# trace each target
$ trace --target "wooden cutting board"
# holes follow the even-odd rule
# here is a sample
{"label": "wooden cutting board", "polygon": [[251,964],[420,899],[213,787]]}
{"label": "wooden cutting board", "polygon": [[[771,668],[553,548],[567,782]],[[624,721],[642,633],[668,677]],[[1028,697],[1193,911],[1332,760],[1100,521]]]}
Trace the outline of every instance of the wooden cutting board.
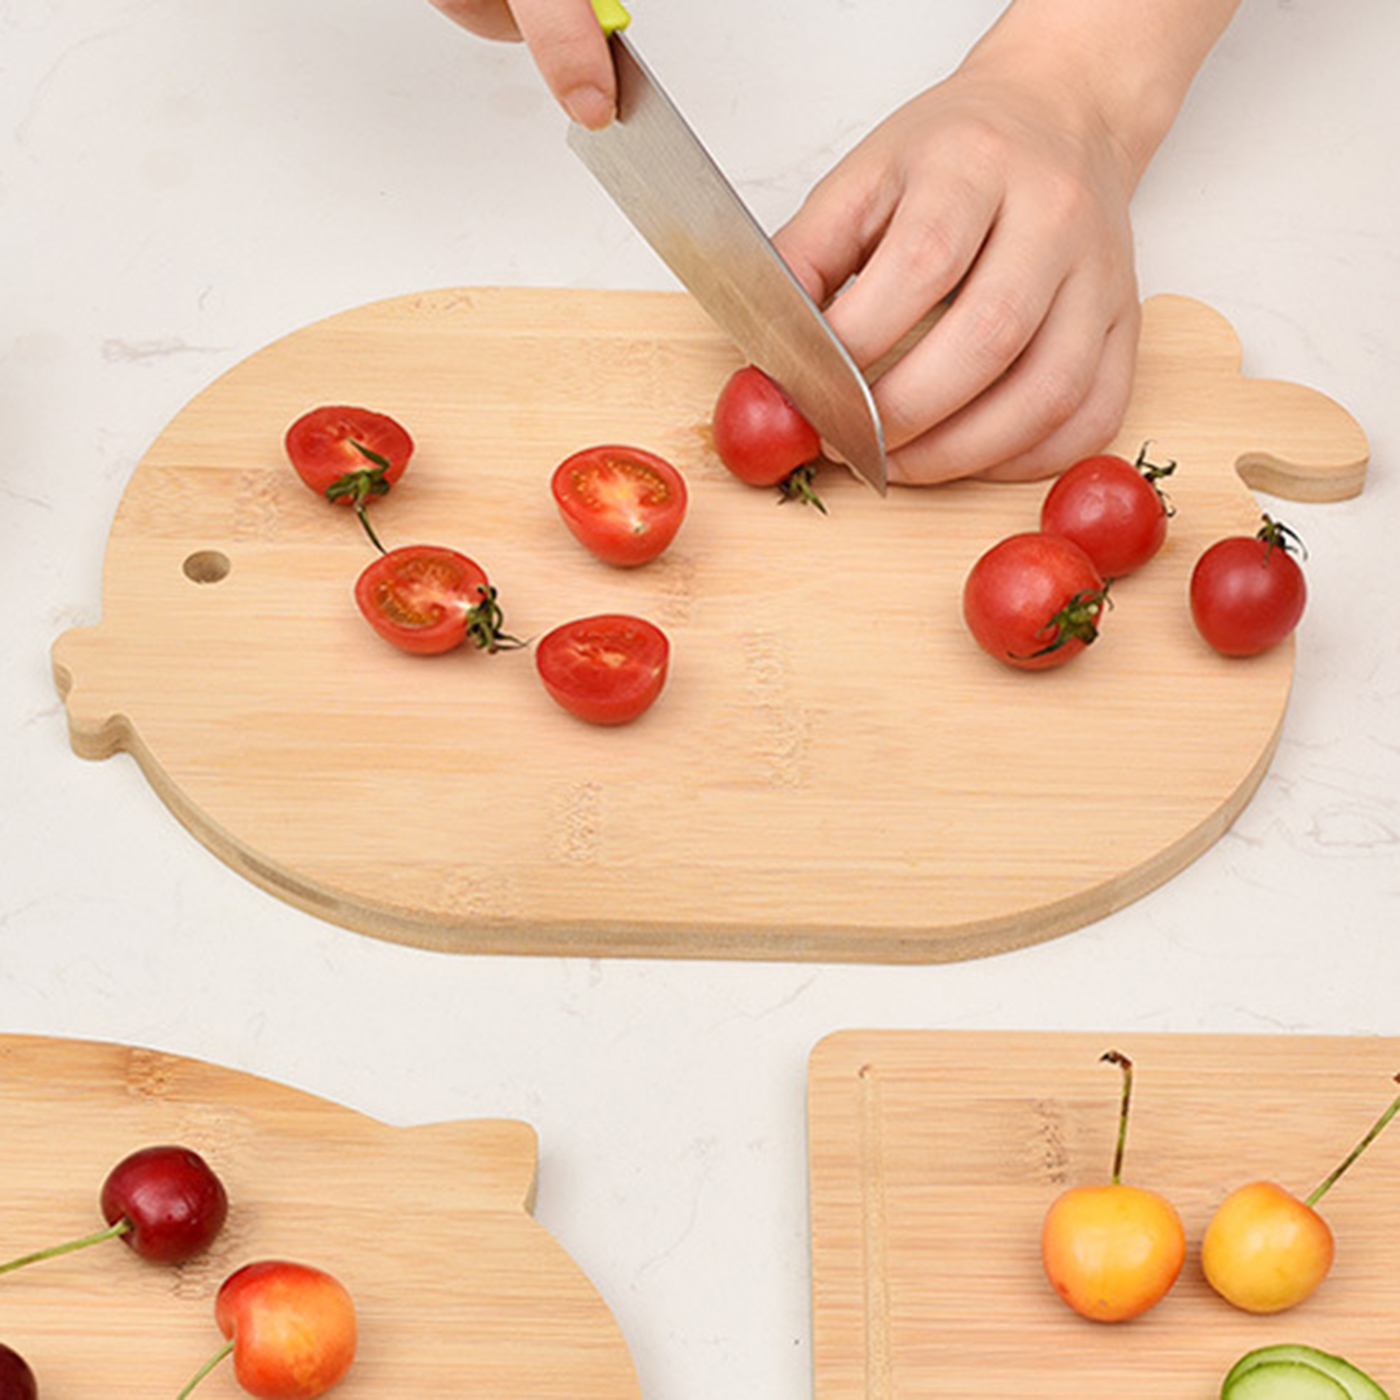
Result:
{"label": "wooden cutting board", "polygon": [[[820,1042],[808,1066],[815,1400],[911,1400],[934,1395],[983,1400],[1035,1395],[1046,1400],[1214,1400],[1229,1365],[1251,1347],[1296,1341],[1345,1355],[1399,1393],[1400,1134],[1379,1138],[1319,1205],[1338,1239],[1333,1272],[1311,1299],[1293,1311],[1266,1318],[1239,1313],[1213,1294],[1199,1271],[1199,1240],[1213,1210],[1231,1189],[1263,1177],[1304,1196],[1340,1162],[1394,1095],[1400,1039],[850,1031]],[[1107,1182],[1111,1171],[1122,1079],[1098,1057],[1112,1047],[1132,1057],[1136,1075],[1123,1180],[1162,1192],[1178,1207],[1188,1239],[1187,1261],[1174,1289],[1154,1310],[1126,1324],[1091,1323],[1066,1308],[1043,1278],[1038,1247],[1043,1212],[1067,1186]]]}
{"label": "wooden cutting board", "polygon": [[[36,1373],[44,1400],[74,1400],[86,1396],[173,1396],[223,1341],[212,1317],[215,1293],[228,1272],[255,1258],[283,1257],[317,1265],[338,1276],[355,1298],[360,1337],[357,1359],[335,1397],[484,1395],[507,1400],[627,1400],[640,1394],[625,1342],[600,1295],[556,1241],[532,1217],[537,1161],[535,1132],[523,1122],[481,1119],[397,1130],[301,1092],[187,1059],[114,1045],[0,1035],[0,1258],[9,1258],[101,1228],[97,1193],[109,1169],[129,1152],[152,1143],[182,1142],[206,1157],[230,1192],[229,1222],[207,1254],[177,1268],[149,1264],[115,1241],[24,1268],[0,1279],[0,1340],[21,1352]],[[214,1400],[243,1396],[227,1361],[199,1387],[198,1395]]]}
{"label": "wooden cutting board", "polygon": [[[1260,507],[1242,481],[1297,499],[1332,500],[1361,490],[1368,449],[1358,425],[1331,400],[1305,387],[1241,378],[1239,341],[1217,313],[1178,296],[1148,302],[1137,385],[1118,449],[1178,459],[1171,540],[1149,568],[1120,584],[1100,643],[1065,670],[1027,677],[976,652],[960,623],[960,586],[975,557],[1005,534],[1034,526],[1044,486],[963,485],[879,496],[837,469],[824,482],[828,518],[736,484],[708,448],[704,428],[718,390],[739,359],[685,294],[466,288],[405,297],[344,313],[274,343],[217,380],[171,421],[136,469],[110,531],[100,623],[58,637],[52,657],[76,752],[92,759],[129,751],[172,811],[216,854],[267,890],[322,917],[381,937],[459,951],[925,961],[987,955],[1062,933],[1143,895],[1225,831],[1262,778],[1281,729],[1294,665],[1293,644],[1247,663],[1220,660],[1195,637],[1184,600],[1191,564],[1217,536],[1258,528]],[[671,634],[674,672],[661,703],[633,727],[597,731],[558,711],[537,682],[530,653],[412,658],[393,651],[360,620],[350,590],[372,551],[351,515],[305,490],[282,457],[283,428],[309,406],[339,400],[396,414],[419,443],[408,477],[374,511],[385,544],[440,542],[478,558],[499,588],[509,630],[533,638],[566,619],[604,610],[642,613]],[[639,444],[675,461],[692,486],[691,514],[670,552],[642,570],[617,571],[587,556],[557,520],[547,484],[555,464],[576,448],[607,441]]]}

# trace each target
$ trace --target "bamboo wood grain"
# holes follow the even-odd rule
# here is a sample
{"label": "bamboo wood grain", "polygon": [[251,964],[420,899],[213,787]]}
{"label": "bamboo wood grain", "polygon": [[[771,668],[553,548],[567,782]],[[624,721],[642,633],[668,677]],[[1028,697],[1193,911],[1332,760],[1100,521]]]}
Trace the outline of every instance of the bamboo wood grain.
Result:
{"label": "bamboo wood grain", "polygon": [[[1213,1400],[1230,1365],[1249,1348],[1296,1341],[1348,1356],[1394,1395],[1400,1388],[1400,1341],[1395,1330],[1396,1262],[1400,1254],[1400,1136],[1381,1136],[1318,1206],[1338,1239],[1334,1271],[1310,1300],[1290,1312],[1262,1318],[1240,1313],[1215,1296],[1199,1271],[1199,1241],[1212,1212],[1230,1190],[1262,1177],[1304,1196],[1338,1164],[1393,1096],[1400,1039],[1350,1037],[844,1031],[821,1041],[810,1058],[808,1104],[815,1400],[905,1400],[936,1395],[981,1400],[1033,1395],[1048,1400]],[[1112,1167],[1121,1079],[1099,1056],[1113,1047],[1133,1058],[1135,1085],[1123,1180],[1166,1194],[1183,1217],[1188,1259],[1174,1289],[1155,1309],[1128,1324],[1095,1324],[1068,1310],[1045,1281],[1038,1256],[1044,1210],[1068,1186],[1106,1183]]]}
{"label": "bamboo wood grain", "polygon": [[[213,1297],[226,1274],[253,1258],[288,1257],[327,1268],[347,1286],[356,1302],[360,1339],[356,1363],[334,1395],[344,1400],[397,1395],[487,1395],[505,1400],[633,1400],[640,1394],[624,1340],[603,1300],[578,1266],[532,1216],[538,1148],[530,1125],[506,1120],[459,1121],[399,1130],[286,1087],[191,1060],[118,1045],[0,1035],[0,1257],[8,1258],[100,1228],[97,1197],[106,1172],[128,1152],[153,1143],[182,1142],[207,1157],[231,1195],[229,1222],[208,1253],[176,1269],[149,1264],[115,1241],[27,1267],[0,1279],[0,1336],[34,1367],[44,1400],[174,1395],[223,1340],[213,1320]],[[200,1396],[221,1400],[243,1395],[227,1363],[200,1385]]]}
{"label": "bamboo wood grain", "polygon": [[[1035,676],[1012,672],[975,651],[960,622],[961,581],[980,552],[1008,532],[1034,526],[1044,484],[893,491],[884,501],[836,468],[823,481],[829,518],[738,486],[710,451],[704,430],[717,390],[738,362],[733,349],[684,294],[458,288],[391,300],[338,315],[265,348],[212,384],[174,419],[139,463],[110,532],[100,622],[59,636],[52,657],[75,751],[90,759],[131,752],[170,809],[222,860],[272,893],[319,916],[377,936],[454,951],[905,961],[957,960],[1022,946],[1096,919],[1158,885],[1220,837],[1257,787],[1280,735],[1295,660],[1292,643],[1250,663],[1221,661],[1194,636],[1184,598],[1191,563],[1216,536],[1257,527],[1260,507],[1240,478],[1306,499],[1334,499],[1360,490],[1368,455],[1362,431],[1335,402],[1306,387],[1243,378],[1238,338],[1209,307],[1175,296],[1148,302],[1135,397],[1116,447],[1178,459],[1171,539],[1150,568],[1118,585],[1101,642],[1069,669]],[[599,732],[558,711],[537,683],[529,653],[413,658],[394,652],[359,619],[349,593],[371,550],[352,517],[306,491],[282,458],[282,430],[308,406],[358,401],[399,416],[419,442],[408,476],[373,512],[385,544],[441,542],[479,559],[499,588],[509,629],[530,638],[571,617],[614,609],[649,616],[672,636],[673,675],[659,705],[635,726]],[[668,554],[642,570],[616,571],[588,557],[555,517],[547,478],[568,452],[604,441],[632,442],[674,460],[691,484],[691,514]]]}

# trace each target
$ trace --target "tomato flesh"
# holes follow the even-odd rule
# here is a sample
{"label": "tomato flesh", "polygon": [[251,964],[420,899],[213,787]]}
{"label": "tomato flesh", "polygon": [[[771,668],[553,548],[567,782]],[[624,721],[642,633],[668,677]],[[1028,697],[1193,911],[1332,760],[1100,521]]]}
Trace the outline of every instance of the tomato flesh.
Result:
{"label": "tomato flesh", "polygon": [[1058,536],[1037,532],[1027,532],[1007,537],[980,556],[964,583],[963,608],[965,621],[976,642],[990,655],[1017,669],[1042,670],[1065,664],[1096,638],[1098,625],[1106,605],[1107,587],[1087,554],[1077,544]]}
{"label": "tomato flesh", "polygon": [[1306,606],[1307,588],[1302,568],[1283,545],[1264,538],[1239,536],[1221,540],[1207,549],[1197,562],[1188,587],[1192,618],[1202,637],[1219,653],[1236,658],[1257,655],[1281,643],[1296,629]]}
{"label": "tomato flesh", "polygon": [[682,474],[662,458],[638,448],[605,445],[585,449],[568,457],[557,467],[551,480],[552,492],[562,518],[575,538],[599,558],[618,567],[634,567],[654,559],[670,545],[681,525],[687,509],[687,489]]}
{"label": "tomato flesh", "polygon": [[1072,540],[1090,556],[1102,577],[1119,579],[1143,566],[1158,553],[1166,537],[1169,515],[1167,503],[1145,471],[1144,464],[1135,465],[1119,455],[1101,454],[1077,462],[1053,483],[1042,504],[1041,530]]}
{"label": "tomato flesh", "polygon": [[749,485],[761,487],[779,486],[794,471],[810,464],[821,454],[820,436],[776,382],[755,366],[745,366],[732,375],[719,394],[711,420],[715,449],[728,470]]}
{"label": "tomato flesh", "polygon": [[454,550],[438,546],[415,545],[398,548],[378,557],[362,571],[355,585],[355,599],[363,615],[382,637],[406,652],[423,655],[440,654],[461,646],[467,637],[471,611],[491,597],[487,575],[476,562]]}
{"label": "tomato flesh", "polygon": [[669,642],[664,632],[649,621],[629,615],[606,614],[572,620],[550,631],[536,646],[536,667],[546,690],[558,704],[577,718],[599,725],[624,724],[637,718],[655,702],[665,684],[669,661]]}
{"label": "tomato flesh", "polygon": [[[286,453],[301,479],[318,494],[329,494],[348,479],[366,478],[365,494],[383,494],[403,475],[415,446],[409,433],[392,417],[372,410],[348,405],[328,405],[313,409],[299,417],[285,432]],[[344,488],[330,497],[350,505],[356,504],[356,490]],[[362,448],[382,459],[384,464],[376,463]]]}

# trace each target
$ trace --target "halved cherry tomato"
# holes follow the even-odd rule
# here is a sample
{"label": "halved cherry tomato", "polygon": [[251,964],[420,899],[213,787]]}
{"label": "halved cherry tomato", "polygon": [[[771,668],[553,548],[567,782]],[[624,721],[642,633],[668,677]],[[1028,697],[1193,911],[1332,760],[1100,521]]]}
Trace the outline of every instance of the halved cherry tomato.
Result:
{"label": "halved cherry tomato", "polygon": [[568,457],[556,468],[551,482],[554,499],[568,528],[583,545],[607,563],[633,568],[658,556],[671,542],[685,517],[688,490],[679,471],[663,459],[639,448],[605,445],[585,449]]}
{"label": "halved cherry tomato", "polygon": [[379,634],[404,651],[422,655],[443,654],[470,640],[477,648],[492,651],[523,645],[503,631],[503,618],[496,593],[483,569],[472,559],[446,547],[413,544],[382,554],[363,570],[355,585],[355,598],[362,613]]}
{"label": "halved cherry tomato", "polygon": [[1196,563],[1189,585],[1190,608],[1197,630],[1213,648],[1224,655],[1239,657],[1257,655],[1283,641],[1298,625],[1306,604],[1307,591],[1304,573],[1290,551],[1299,547],[1296,535],[1289,528],[1265,515],[1257,535],[1224,538],[1207,549]]}
{"label": "halved cherry tomato", "polygon": [[569,621],[544,636],[535,647],[537,668],[547,692],[568,712],[585,721],[602,725],[622,724],[637,718],[653,704],[665,684],[669,658],[669,642],[664,632],[646,620],[629,615],[606,614]]}
{"label": "halved cherry tomato", "polygon": [[1148,562],[1160,549],[1166,537],[1171,507],[1156,482],[1174,471],[1177,463],[1149,463],[1145,444],[1134,463],[1114,454],[1095,455],[1075,463],[1052,484],[1042,504],[1041,530],[1072,540],[1088,554],[1103,577],[1113,579],[1124,577]]}
{"label": "halved cherry tomato", "polygon": [[825,509],[812,486],[816,460],[821,454],[820,436],[776,382],[755,366],[747,366],[735,372],[721,390],[712,415],[712,430],[716,451],[727,468],[742,481],[757,487],[779,487],[782,499],[796,499]]}
{"label": "halved cherry tomato", "polygon": [[1040,670],[1064,664],[1096,639],[1101,616],[1107,606],[1107,586],[1087,554],[1077,545],[1061,536],[1029,531],[1006,538],[982,555],[970,571],[964,584],[963,605],[965,621],[979,645],[992,656],[1019,669]]}
{"label": "halved cherry tomato", "polygon": [[383,547],[369,523],[366,506],[371,497],[385,495],[404,473],[415,446],[409,433],[393,418],[370,409],[330,404],[308,411],[289,426],[285,436],[285,450],[298,475],[313,491],[354,508],[368,536],[382,553]]}

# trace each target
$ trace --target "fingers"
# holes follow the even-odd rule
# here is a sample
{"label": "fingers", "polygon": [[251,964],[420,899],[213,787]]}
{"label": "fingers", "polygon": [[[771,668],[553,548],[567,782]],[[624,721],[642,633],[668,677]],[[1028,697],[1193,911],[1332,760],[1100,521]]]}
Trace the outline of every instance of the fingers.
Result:
{"label": "fingers", "polygon": [[431,0],[440,10],[473,32],[491,39],[523,39],[554,97],[574,121],[593,130],[607,125],[615,115],[616,97],[615,74],[610,49],[589,0],[513,0],[509,6],[502,0]]}
{"label": "fingers", "polygon": [[1140,309],[1135,294],[1103,330],[1086,332],[1085,327],[1102,326],[1099,307],[1086,308],[1087,288],[1069,285],[1032,344],[1010,370],[986,393],[890,455],[890,477],[893,482],[924,485],[974,475],[997,480],[1029,480],[1061,471],[1080,458],[1102,449],[1121,425],[1130,396],[1139,335]]}

